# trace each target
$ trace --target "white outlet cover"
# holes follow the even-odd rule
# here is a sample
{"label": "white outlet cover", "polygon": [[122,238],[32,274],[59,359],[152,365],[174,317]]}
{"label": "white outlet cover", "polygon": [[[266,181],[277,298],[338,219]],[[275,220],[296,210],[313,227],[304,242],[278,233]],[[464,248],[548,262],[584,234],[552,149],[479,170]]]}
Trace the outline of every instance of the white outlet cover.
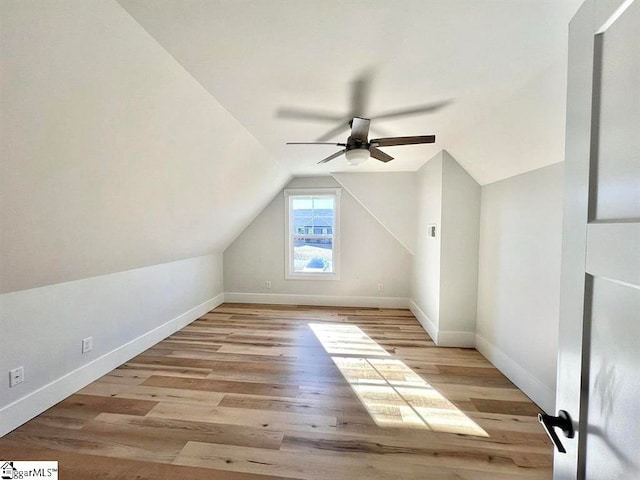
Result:
{"label": "white outlet cover", "polygon": [[93,346],[93,339],[92,337],[88,337],[82,340],[82,354],[87,353],[92,350]]}
{"label": "white outlet cover", "polygon": [[24,369],[23,367],[19,367],[15,369],[9,371],[10,377],[10,388],[14,387],[24,381]]}

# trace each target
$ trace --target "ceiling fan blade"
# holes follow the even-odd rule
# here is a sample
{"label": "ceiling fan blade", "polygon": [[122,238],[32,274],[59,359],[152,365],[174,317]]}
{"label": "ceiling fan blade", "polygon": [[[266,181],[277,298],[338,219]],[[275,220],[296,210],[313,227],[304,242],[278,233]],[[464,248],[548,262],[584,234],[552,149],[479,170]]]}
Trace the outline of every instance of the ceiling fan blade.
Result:
{"label": "ceiling fan blade", "polygon": [[447,100],[420,106],[405,109],[386,112],[378,115],[373,115],[372,118],[378,120],[411,115],[428,113],[432,113],[439,110],[452,102],[452,100]]}
{"label": "ceiling fan blade", "polygon": [[284,118],[300,120],[321,121],[337,122],[344,119],[343,115],[329,113],[311,110],[284,107],[277,110],[276,115],[279,118]]}
{"label": "ceiling fan blade", "polygon": [[322,142],[330,139],[346,131],[348,131],[349,127],[349,122],[352,118],[346,118],[342,117],[340,124],[323,135],[317,138],[317,141]]}
{"label": "ceiling fan blade", "polygon": [[418,144],[435,143],[435,135],[425,135],[421,136],[390,137],[386,138],[372,139],[369,144],[374,147],[381,147],[394,146],[405,145]]}
{"label": "ceiling fan blade", "polygon": [[286,145],[325,145],[342,146],[346,146],[346,144],[344,143],[324,142],[287,142]]}
{"label": "ceiling fan blade", "polygon": [[350,137],[358,139],[366,142],[368,138],[368,134],[369,130],[370,120],[368,119],[357,117],[352,118],[351,133]]}
{"label": "ceiling fan blade", "polygon": [[352,117],[360,116],[364,116],[366,113],[372,77],[372,70],[368,69],[362,73],[352,82],[351,97],[350,102],[351,108],[350,113]]}
{"label": "ceiling fan blade", "polygon": [[386,163],[387,162],[391,161],[394,157],[391,156],[380,150],[375,147],[371,147],[370,146],[369,151],[372,157],[378,160]]}
{"label": "ceiling fan blade", "polygon": [[326,163],[336,158],[345,153],[346,149],[344,149],[331,155],[318,162],[318,164]]}

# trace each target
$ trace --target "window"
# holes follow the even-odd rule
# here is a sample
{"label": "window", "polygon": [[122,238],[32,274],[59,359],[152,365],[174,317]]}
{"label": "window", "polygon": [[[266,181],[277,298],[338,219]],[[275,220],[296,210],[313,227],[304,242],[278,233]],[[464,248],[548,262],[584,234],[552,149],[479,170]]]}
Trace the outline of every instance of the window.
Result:
{"label": "window", "polygon": [[285,279],[322,279],[335,280],[339,279],[339,211],[340,189],[327,188],[327,189],[285,189],[286,226]]}

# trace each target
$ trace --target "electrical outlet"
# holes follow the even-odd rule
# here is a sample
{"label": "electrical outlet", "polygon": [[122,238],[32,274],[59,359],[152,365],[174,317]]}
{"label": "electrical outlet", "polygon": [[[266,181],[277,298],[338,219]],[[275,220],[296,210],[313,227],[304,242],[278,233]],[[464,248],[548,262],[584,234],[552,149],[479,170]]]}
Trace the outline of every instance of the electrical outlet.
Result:
{"label": "electrical outlet", "polygon": [[384,283],[380,282],[378,284],[378,291],[384,291]]}
{"label": "electrical outlet", "polygon": [[271,289],[272,285],[272,282],[268,280],[267,280],[263,283],[265,283],[265,288],[270,289]]}
{"label": "electrical outlet", "polygon": [[93,339],[92,337],[88,337],[82,340],[82,353],[85,354],[91,351],[93,347]]}
{"label": "electrical outlet", "polygon": [[24,381],[24,368],[25,367],[21,366],[17,368],[9,371],[10,381],[10,388],[14,387]]}

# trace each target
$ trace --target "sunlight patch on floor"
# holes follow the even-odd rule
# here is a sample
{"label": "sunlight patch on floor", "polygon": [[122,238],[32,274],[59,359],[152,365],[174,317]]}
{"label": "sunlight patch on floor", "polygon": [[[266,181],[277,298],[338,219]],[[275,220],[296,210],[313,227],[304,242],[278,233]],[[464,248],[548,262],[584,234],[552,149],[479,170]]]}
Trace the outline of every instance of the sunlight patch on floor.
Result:
{"label": "sunlight patch on floor", "polygon": [[391,355],[355,325],[328,324],[309,324],[327,352],[332,355],[333,361],[376,423],[379,427],[415,428],[450,433],[488,437],[487,432],[478,425],[419,375],[399,359],[389,358]]}
{"label": "sunlight patch on floor", "polygon": [[374,341],[359,328],[355,325],[327,323],[310,323],[309,326],[322,344],[327,353],[332,354],[355,355],[389,356],[388,352]]}

